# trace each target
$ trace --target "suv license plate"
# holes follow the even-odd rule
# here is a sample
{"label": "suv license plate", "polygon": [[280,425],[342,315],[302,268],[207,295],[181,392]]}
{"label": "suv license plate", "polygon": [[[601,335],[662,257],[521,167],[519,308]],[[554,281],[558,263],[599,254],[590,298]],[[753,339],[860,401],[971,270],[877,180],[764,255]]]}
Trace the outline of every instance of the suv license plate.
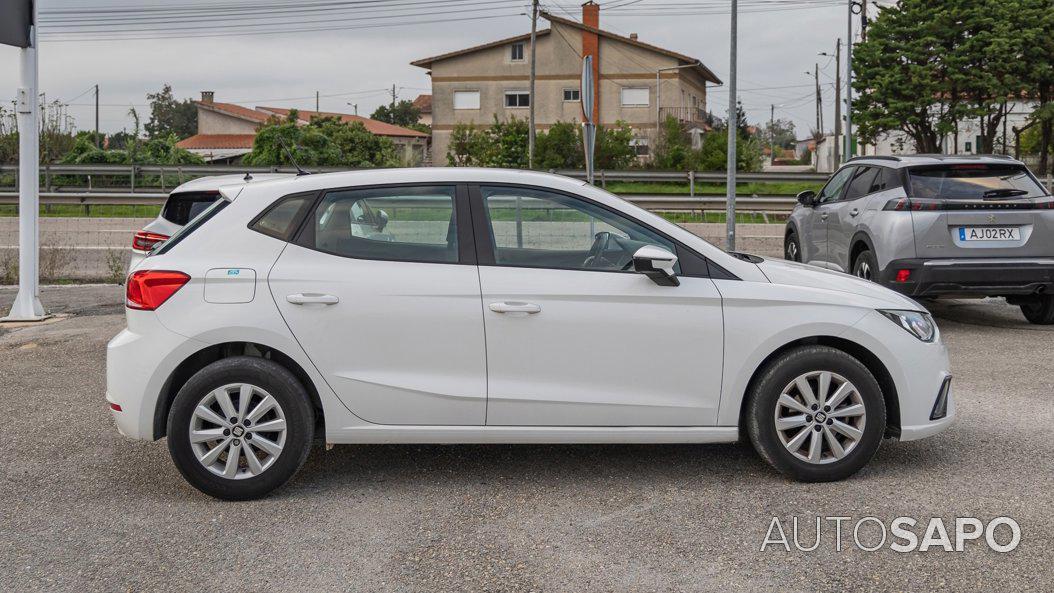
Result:
{"label": "suv license plate", "polygon": [[959,227],[959,237],[960,241],[1016,241],[1020,240],[1020,227]]}

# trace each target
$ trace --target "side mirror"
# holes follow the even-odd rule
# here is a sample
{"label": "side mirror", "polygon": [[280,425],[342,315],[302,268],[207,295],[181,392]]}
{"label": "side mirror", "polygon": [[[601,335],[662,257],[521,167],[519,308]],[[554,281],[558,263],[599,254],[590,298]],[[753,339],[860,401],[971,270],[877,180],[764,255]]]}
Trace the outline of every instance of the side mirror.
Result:
{"label": "side mirror", "polygon": [[647,276],[660,286],[679,286],[680,282],[673,271],[677,261],[677,256],[665,249],[651,245],[645,245],[637,250],[633,256],[633,271]]}
{"label": "side mirror", "polygon": [[797,202],[806,207],[813,207],[815,204],[817,195],[815,191],[810,190],[806,190],[797,194]]}
{"label": "side mirror", "polygon": [[389,217],[385,210],[378,210],[376,218],[376,227],[378,232],[382,232],[387,225],[389,221]]}

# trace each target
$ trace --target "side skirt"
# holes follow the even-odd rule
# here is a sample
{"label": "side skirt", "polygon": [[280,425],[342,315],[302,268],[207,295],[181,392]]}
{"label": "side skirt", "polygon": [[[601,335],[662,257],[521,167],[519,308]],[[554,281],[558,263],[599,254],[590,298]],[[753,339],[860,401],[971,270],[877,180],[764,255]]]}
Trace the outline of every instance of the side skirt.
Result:
{"label": "side skirt", "polygon": [[326,437],[327,444],[567,444],[666,443],[731,443],[739,440],[739,427],[530,427],[508,426],[427,426],[357,425],[355,426],[329,428]]}

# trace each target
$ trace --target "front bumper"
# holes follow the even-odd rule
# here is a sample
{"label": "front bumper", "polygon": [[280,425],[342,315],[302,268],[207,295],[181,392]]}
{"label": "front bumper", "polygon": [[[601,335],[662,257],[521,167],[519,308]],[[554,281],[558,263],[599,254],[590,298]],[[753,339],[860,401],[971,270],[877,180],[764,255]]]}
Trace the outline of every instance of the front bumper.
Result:
{"label": "front bumper", "polygon": [[[974,297],[1020,295],[1028,295],[1054,291],[1054,258],[951,258],[947,259],[904,259],[891,261],[881,273],[878,280],[881,284],[906,295],[916,297],[955,296]],[[896,278],[899,270],[910,270],[910,278],[904,282],[898,282]]]}

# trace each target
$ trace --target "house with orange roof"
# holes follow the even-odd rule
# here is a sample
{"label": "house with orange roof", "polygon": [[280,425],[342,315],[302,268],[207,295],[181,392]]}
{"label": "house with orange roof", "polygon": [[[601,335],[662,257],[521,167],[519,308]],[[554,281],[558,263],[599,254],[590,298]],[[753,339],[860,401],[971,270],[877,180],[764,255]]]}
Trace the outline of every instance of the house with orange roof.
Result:
{"label": "house with orange roof", "polygon": [[[213,91],[203,91],[200,101],[195,101],[198,117],[198,133],[179,142],[177,146],[199,155],[209,162],[233,162],[251,151],[256,134],[260,127],[272,118],[283,119],[288,117],[292,109],[275,107],[260,107],[250,108],[230,103],[216,102]],[[401,152],[403,162],[411,166],[420,165],[428,159],[429,134],[352,114],[306,110],[297,110],[297,123],[304,126],[315,117],[335,117],[346,123],[359,122],[372,134],[389,138]]]}

